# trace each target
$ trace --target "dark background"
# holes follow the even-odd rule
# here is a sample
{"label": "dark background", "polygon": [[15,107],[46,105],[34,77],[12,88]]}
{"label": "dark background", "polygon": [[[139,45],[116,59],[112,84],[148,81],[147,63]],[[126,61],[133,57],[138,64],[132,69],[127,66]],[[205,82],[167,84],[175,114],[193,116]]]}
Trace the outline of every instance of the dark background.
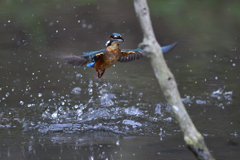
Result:
{"label": "dark background", "polygon": [[[142,40],[142,33],[134,11],[133,2],[128,0],[91,0],[87,1],[81,0],[13,0],[0,2],[0,94],[0,159],[139,159],[193,159],[194,157],[186,148],[182,134],[162,94],[153,72],[148,58],[144,57],[137,61],[126,63],[117,63],[112,67],[107,69],[103,77],[98,79],[95,69],[83,67],[74,67],[65,63],[59,56],[69,54],[80,55],[86,52],[102,49],[112,32],[121,33],[125,41],[119,48],[136,48]],[[240,3],[236,0],[229,1],[209,0],[198,1],[180,0],[148,0],[153,26],[157,39],[162,46],[178,41],[178,45],[170,52],[164,55],[168,65],[175,76],[184,104],[197,128],[203,135],[209,148],[217,159],[239,159],[240,141],[239,137],[240,127],[239,95],[240,91],[239,79],[240,59],[239,53]]]}

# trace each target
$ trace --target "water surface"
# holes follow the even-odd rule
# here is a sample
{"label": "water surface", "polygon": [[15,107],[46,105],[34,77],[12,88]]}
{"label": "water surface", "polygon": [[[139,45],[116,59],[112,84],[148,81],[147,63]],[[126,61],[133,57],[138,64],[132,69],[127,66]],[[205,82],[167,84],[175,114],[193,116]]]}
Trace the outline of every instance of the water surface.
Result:
{"label": "water surface", "polygon": [[[120,48],[136,48],[142,40],[142,34],[131,1],[80,1],[43,1],[34,3],[22,1],[16,2],[6,1],[1,3],[1,28],[0,69],[1,75],[0,98],[0,159],[7,159],[151,159],[193,159],[194,157],[188,150],[185,145],[182,134],[160,89],[153,72],[149,59],[144,57],[137,61],[126,63],[117,63],[112,67],[107,69],[103,77],[99,80],[94,69],[82,67],[74,67],[65,63],[59,56],[66,54],[80,55],[85,52],[103,48],[111,33],[116,32],[121,33],[126,42]],[[209,148],[217,159],[239,159],[239,131],[239,107],[240,102],[238,96],[240,92],[239,79],[239,35],[238,31],[239,17],[238,11],[240,3],[236,1],[203,3],[180,1],[169,1],[163,2],[149,1],[154,28],[157,38],[161,45],[165,45],[178,41],[178,45],[171,52],[164,55],[168,65],[175,76],[185,106],[198,130],[202,133]]]}

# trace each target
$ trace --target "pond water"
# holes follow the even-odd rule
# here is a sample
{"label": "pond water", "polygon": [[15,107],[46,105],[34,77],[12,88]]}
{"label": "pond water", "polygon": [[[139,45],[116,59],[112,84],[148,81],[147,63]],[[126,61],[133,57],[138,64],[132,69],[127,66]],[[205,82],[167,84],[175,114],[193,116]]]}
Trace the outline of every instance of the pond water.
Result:
{"label": "pond water", "polygon": [[[137,61],[126,63],[117,63],[112,67],[107,69],[103,77],[99,79],[94,69],[83,67],[74,67],[65,63],[60,57],[67,54],[81,55],[81,53],[104,48],[111,33],[116,32],[121,33],[125,41],[119,48],[136,48],[142,40],[142,32],[135,14],[132,1],[127,0],[101,1],[82,1],[72,0],[28,2],[24,1],[1,1],[0,34],[0,74],[0,159],[14,160],[19,159],[134,159],[194,159],[193,154],[186,148],[182,133],[172,114],[171,109],[166,102],[153,72],[149,59],[144,57]],[[156,37],[162,46],[178,41],[178,45],[170,52],[164,55],[168,65],[176,78],[181,96],[187,110],[198,130],[203,134],[206,144],[216,159],[240,159],[240,112],[239,108],[240,100],[238,96],[240,92],[240,61],[239,50],[240,2],[236,1],[194,1],[174,0],[162,2],[151,0],[149,4]]]}

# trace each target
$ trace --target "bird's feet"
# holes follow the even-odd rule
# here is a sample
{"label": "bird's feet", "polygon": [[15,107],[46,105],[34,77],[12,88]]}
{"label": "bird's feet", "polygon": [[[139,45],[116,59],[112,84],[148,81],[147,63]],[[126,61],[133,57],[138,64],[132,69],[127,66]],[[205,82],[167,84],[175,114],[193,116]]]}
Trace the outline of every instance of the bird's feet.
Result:
{"label": "bird's feet", "polygon": [[99,70],[97,71],[98,75],[98,78],[101,78],[103,75],[105,71],[105,69],[103,70]]}

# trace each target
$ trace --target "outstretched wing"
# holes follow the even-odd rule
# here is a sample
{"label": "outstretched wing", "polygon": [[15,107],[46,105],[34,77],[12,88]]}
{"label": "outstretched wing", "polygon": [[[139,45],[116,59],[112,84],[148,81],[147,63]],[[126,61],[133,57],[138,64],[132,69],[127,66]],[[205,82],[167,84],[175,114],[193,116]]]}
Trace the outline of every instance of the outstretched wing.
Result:
{"label": "outstretched wing", "polygon": [[81,66],[86,65],[89,61],[89,56],[87,57],[82,57],[71,55],[67,55],[69,56],[63,56],[63,59],[68,63],[74,66]]}
{"label": "outstretched wing", "polygon": [[178,42],[173,42],[175,43],[165,46],[161,47],[163,53],[164,53],[168,52],[174,48]]}
{"label": "outstretched wing", "polygon": [[77,56],[72,55],[62,56],[63,59],[68,63],[75,66],[81,66],[85,65],[90,61],[95,61],[96,58],[101,55],[105,53],[105,49],[101,49],[101,50],[89,52],[84,52],[83,55]]}
{"label": "outstretched wing", "polygon": [[91,56],[89,57],[99,56],[105,53],[105,50],[106,48],[96,51],[86,52],[84,52],[83,55],[79,56],[82,57],[86,57]]}
{"label": "outstretched wing", "polygon": [[[135,49],[122,49],[121,52],[121,56],[118,61],[121,62],[129,62],[134,60],[138,60],[139,58],[143,57],[143,50],[139,48]],[[164,53],[168,52],[174,48],[177,43],[176,41],[175,43],[165,46],[161,47],[163,53]]]}
{"label": "outstretched wing", "polygon": [[121,62],[129,62],[135,60],[137,60],[143,56],[142,53],[144,52],[139,48],[135,49],[122,49],[121,51],[121,55],[118,61]]}

